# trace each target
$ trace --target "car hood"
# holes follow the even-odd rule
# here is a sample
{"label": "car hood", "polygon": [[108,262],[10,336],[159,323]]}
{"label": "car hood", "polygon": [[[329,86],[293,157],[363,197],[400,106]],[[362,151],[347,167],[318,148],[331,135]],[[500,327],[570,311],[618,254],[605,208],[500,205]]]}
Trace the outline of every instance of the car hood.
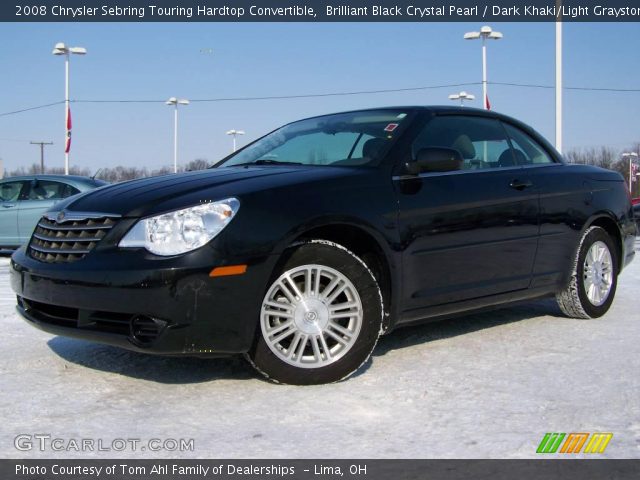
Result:
{"label": "car hood", "polygon": [[124,216],[140,216],[166,202],[174,201],[176,198],[197,195],[202,191],[202,200],[217,200],[249,191],[262,190],[278,185],[295,183],[307,179],[311,176],[326,176],[331,170],[334,177],[338,168],[263,166],[217,168],[200,171],[146,178],[124,182],[100,188],[74,197],[68,202],[58,204],[56,210],[109,213]]}

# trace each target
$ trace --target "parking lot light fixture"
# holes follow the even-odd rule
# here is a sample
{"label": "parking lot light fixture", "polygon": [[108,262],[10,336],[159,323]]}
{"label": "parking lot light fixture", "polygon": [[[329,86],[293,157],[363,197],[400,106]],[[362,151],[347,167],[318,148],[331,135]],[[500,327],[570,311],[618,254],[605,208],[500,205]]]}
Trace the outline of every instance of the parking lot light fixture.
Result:
{"label": "parking lot light fixture", "polygon": [[467,100],[471,101],[475,99],[475,96],[472,94],[470,94],[465,91],[462,91],[456,94],[449,95],[449,99],[454,101],[459,100],[461,106],[464,106],[464,101]]}
{"label": "parking lot light fixture", "polygon": [[238,135],[245,135],[245,131],[241,130],[232,129],[228,131],[227,130],[226,134],[232,136],[233,140],[233,152],[237,151],[236,150],[237,145],[236,143],[236,139]]}
{"label": "parking lot light fixture", "polygon": [[482,66],[483,104],[483,108],[490,111],[490,105],[488,100],[487,87],[487,51],[486,40],[499,40],[503,38],[503,34],[501,32],[493,31],[491,27],[487,26],[483,26],[479,32],[474,31],[465,33],[463,39],[470,40],[482,39]]}
{"label": "parking lot light fixture", "polygon": [[622,157],[629,160],[629,192],[633,192],[634,173],[634,169],[633,167],[634,161],[638,160],[639,156],[637,152],[622,152]]}
{"label": "parking lot light fixture", "polygon": [[178,155],[178,105],[182,105],[184,106],[189,105],[189,100],[185,99],[180,99],[176,97],[170,97],[165,103],[170,106],[174,106],[174,173],[177,173]]}

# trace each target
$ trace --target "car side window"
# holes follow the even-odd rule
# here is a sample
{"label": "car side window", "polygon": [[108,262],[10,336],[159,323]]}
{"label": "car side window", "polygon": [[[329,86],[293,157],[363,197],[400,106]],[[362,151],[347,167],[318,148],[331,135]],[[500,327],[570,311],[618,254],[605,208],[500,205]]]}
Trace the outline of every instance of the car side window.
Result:
{"label": "car side window", "polygon": [[79,190],[72,186],[64,183],[52,181],[40,180],[34,185],[32,184],[29,192],[28,199],[31,200],[57,200],[65,198],[80,192]]}
{"label": "car side window", "polygon": [[519,163],[525,165],[529,165],[548,164],[555,163],[554,161],[539,144],[528,135],[519,129],[507,124],[503,124],[511,140],[515,155]]}
{"label": "car side window", "polygon": [[19,201],[21,192],[24,185],[24,181],[16,181],[14,182],[5,182],[0,185],[0,201],[5,202],[10,202]]}
{"label": "car side window", "polygon": [[62,190],[62,194],[61,198],[66,198],[73,195],[80,193],[80,190],[70,185],[66,184]]}
{"label": "car side window", "polygon": [[504,129],[498,120],[487,118],[471,116],[452,115],[450,116],[437,116],[430,120],[422,131],[417,136],[412,146],[412,154],[415,159],[419,150],[429,147],[441,147],[457,150],[464,160],[462,170],[476,170],[492,168],[503,168],[512,167],[517,165]]}

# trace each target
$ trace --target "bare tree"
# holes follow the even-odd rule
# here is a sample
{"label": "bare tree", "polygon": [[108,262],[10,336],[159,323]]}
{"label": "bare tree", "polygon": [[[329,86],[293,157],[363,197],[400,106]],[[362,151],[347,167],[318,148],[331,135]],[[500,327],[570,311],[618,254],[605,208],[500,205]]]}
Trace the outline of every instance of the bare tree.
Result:
{"label": "bare tree", "polygon": [[[623,149],[614,165],[612,169],[622,174],[628,186],[629,182],[629,164],[630,158],[622,158],[622,152],[629,153],[634,152],[640,154],[640,143],[636,142],[631,147]],[[638,186],[638,179],[636,176],[636,181],[633,185],[632,194],[635,198],[635,196],[640,195],[640,186]]]}
{"label": "bare tree", "polygon": [[592,147],[584,149],[573,149],[568,151],[565,155],[565,157],[569,163],[591,165],[597,166],[608,169],[611,169],[619,156],[619,153],[613,148],[606,146],[599,147]]}
{"label": "bare tree", "polygon": [[[173,174],[173,167],[169,166],[163,166],[157,169],[150,170],[146,167],[133,167],[121,166],[109,167],[100,169],[96,177],[111,183],[115,183],[135,179],[155,176]],[[200,158],[190,161],[183,167],[179,167],[179,172],[202,170],[210,167],[209,162],[205,159]],[[35,163],[27,167],[23,166],[9,172],[7,176],[33,175],[40,173],[40,165]],[[92,172],[87,168],[81,168],[75,165],[70,168],[70,174],[85,176],[90,176]],[[64,174],[64,169],[56,167],[48,167],[44,170],[46,174]]]}
{"label": "bare tree", "polygon": [[205,159],[196,159],[187,163],[184,168],[184,171],[194,171],[207,169],[210,166],[208,161]]}
{"label": "bare tree", "polygon": [[[8,172],[8,176],[31,175],[40,174],[40,164],[34,163],[27,167],[23,166],[18,168]],[[81,168],[75,165],[74,165],[69,168],[69,173],[73,175],[88,176],[90,175],[90,170],[87,168]],[[64,168],[60,167],[45,167],[45,174],[55,174],[64,175]]]}
{"label": "bare tree", "polygon": [[[569,163],[578,164],[593,165],[619,172],[624,178],[628,186],[629,182],[629,158],[622,158],[622,152],[637,152],[640,156],[640,142],[635,142],[631,147],[619,150],[606,146],[596,147],[592,147],[584,149],[573,149],[568,151],[564,156]],[[633,195],[640,195],[640,182],[636,181],[633,185]]]}

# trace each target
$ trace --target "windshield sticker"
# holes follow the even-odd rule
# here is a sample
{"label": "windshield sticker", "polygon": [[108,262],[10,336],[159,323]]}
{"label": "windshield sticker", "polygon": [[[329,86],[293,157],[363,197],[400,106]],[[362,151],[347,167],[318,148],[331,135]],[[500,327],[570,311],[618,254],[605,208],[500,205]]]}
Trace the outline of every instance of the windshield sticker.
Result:
{"label": "windshield sticker", "polygon": [[404,119],[407,115],[406,113],[402,113],[398,115],[397,118],[400,119]]}
{"label": "windshield sticker", "polygon": [[392,132],[397,128],[399,124],[397,123],[389,123],[384,129],[385,132]]}

